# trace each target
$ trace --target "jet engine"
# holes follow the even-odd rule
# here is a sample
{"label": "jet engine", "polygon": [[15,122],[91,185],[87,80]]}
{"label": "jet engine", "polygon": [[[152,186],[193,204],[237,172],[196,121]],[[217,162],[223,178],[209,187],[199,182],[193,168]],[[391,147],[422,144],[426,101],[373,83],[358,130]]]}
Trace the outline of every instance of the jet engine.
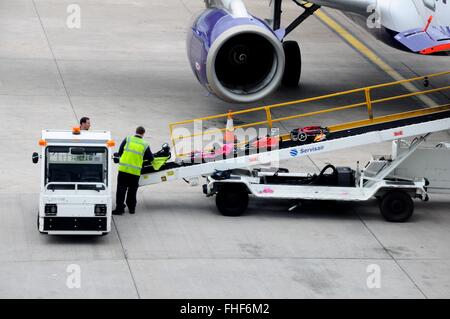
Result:
{"label": "jet engine", "polygon": [[256,101],[271,93],[280,85],[283,75],[285,63],[285,57],[281,40],[264,21],[248,14],[240,1],[228,1],[233,5],[228,8],[220,8],[216,7],[208,8],[197,17],[188,33],[187,44],[188,56],[192,70],[200,83],[210,92],[223,100],[243,103]]}

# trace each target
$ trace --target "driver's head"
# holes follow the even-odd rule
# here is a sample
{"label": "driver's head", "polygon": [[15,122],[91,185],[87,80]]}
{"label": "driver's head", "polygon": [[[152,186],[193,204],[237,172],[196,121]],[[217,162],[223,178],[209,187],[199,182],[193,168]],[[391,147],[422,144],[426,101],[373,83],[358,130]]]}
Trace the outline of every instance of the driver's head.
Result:
{"label": "driver's head", "polygon": [[143,137],[145,133],[145,128],[141,126],[140,126],[136,128],[136,132],[135,133],[140,136]]}
{"label": "driver's head", "polygon": [[90,119],[87,117],[82,117],[80,120],[80,130],[89,130],[90,126]]}

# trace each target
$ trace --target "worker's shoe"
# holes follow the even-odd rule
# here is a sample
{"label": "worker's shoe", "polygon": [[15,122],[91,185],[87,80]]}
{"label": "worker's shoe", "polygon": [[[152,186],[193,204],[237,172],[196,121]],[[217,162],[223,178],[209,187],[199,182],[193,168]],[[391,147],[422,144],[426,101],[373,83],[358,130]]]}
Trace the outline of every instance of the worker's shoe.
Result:
{"label": "worker's shoe", "polygon": [[117,209],[117,208],[111,212],[113,213],[111,214],[116,215],[120,215],[124,214],[124,209]]}
{"label": "worker's shoe", "polygon": [[129,209],[129,213],[131,214],[135,214],[135,209]]}

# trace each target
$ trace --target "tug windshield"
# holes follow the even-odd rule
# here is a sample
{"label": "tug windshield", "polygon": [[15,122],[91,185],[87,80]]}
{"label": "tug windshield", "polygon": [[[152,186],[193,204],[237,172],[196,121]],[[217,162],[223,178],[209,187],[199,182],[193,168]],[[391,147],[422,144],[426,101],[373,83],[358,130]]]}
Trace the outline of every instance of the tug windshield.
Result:
{"label": "tug windshield", "polygon": [[[107,176],[108,172],[107,161],[108,152],[106,147],[85,147],[49,146],[46,150],[46,161],[45,184],[52,183],[70,183],[68,184],[53,184],[51,188],[56,189],[75,189],[75,183],[102,183],[107,184]],[[96,185],[85,185],[79,184],[77,189],[94,189]]]}

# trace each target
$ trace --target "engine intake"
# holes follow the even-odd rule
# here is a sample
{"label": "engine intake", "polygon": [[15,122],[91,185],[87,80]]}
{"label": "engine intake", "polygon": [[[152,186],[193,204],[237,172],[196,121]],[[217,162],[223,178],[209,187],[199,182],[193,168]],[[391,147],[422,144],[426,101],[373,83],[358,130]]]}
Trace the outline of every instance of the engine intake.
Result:
{"label": "engine intake", "polygon": [[203,85],[212,93],[224,100],[236,102],[252,102],[258,100],[271,93],[280,85],[284,70],[285,58],[281,42],[270,28],[262,21],[254,17],[234,17],[222,9],[208,9],[197,18],[188,37],[188,54],[192,69],[198,80]]}

